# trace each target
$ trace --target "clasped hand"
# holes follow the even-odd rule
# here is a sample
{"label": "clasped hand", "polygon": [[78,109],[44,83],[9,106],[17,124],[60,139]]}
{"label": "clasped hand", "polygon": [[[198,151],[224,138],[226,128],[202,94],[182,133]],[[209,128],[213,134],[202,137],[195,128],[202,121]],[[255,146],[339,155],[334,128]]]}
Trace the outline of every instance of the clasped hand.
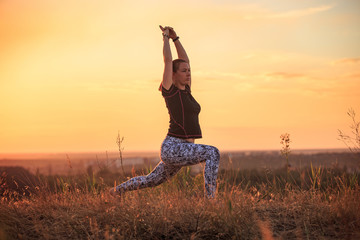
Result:
{"label": "clasped hand", "polygon": [[165,28],[160,25],[159,26],[163,33],[164,34],[168,35],[171,39],[175,39],[177,36],[177,35],[173,28],[168,26],[165,26]]}

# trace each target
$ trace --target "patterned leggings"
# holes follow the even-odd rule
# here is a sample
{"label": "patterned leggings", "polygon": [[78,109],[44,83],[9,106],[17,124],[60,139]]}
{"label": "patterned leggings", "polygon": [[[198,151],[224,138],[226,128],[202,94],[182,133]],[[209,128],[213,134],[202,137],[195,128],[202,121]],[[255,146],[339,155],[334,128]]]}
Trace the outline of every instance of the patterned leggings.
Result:
{"label": "patterned leggings", "polygon": [[215,147],[206,145],[190,143],[183,139],[167,136],[163,142],[161,148],[161,160],[151,173],[145,176],[139,176],[132,178],[116,187],[116,191],[122,192],[135,190],[143,188],[156,186],[171,178],[184,166],[194,165],[205,161],[204,175],[206,195],[209,199],[215,197],[216,187],[216,182],[220,158],[219,150]]}

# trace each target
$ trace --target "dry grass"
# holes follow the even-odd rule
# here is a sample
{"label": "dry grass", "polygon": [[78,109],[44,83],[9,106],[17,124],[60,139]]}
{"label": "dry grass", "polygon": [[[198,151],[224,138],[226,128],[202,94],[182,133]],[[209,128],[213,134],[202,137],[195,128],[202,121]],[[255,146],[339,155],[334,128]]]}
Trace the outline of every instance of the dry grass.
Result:
{"label": "dry grass", "polygon": [[[3,192],[0,208],[0,239],[356,239],[360,237],[360,192],[358,175],[337,175],[327,176],[320,184],[313,187],[311,177],[318,182],[318,176],[312,176],[309,169],[308,186],[302,188],[295,182],[285,182],[286,169],[282,176],[275,172],[272,180],[258,172],[257,179],[249,173],[222,172],[219,177],[219,186],[217,200],[208,200],[203,198],[203,180],[201,175],[190,177],[188,169],[184,168],[173,180],[158,187],[131,192],[120,198],[114,198],[108,195],[106,189],[110,185],[104,177],[86,175],[69,178],[62,177],[42,178],[40,185],[27,196],[22,196],[17,193]],[[253,183],[242,181],[241,176],[252,179]],[[319,172],[325,176],[326,169]],[[236,184],[238,177],[242,182]]]}

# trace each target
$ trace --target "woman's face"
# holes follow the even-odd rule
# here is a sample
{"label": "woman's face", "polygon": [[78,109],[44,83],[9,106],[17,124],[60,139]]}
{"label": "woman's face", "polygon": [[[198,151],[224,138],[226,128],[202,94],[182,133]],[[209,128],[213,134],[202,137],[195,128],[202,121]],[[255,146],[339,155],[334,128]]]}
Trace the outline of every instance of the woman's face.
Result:
{"label": "woman's face", "polygon": [[176,83],[177,83],[184,86],[187,84],[190,84],[191,79],[190,68],[188,63],[181,62],[178,69],[174,74],[173,72],[173,78],[175,82]]}

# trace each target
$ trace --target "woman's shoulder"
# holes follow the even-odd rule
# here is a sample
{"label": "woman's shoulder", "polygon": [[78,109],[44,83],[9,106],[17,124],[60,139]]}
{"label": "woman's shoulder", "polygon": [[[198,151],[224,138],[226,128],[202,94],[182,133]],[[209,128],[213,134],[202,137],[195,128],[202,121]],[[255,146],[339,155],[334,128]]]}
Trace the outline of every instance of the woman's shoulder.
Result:
{"label": "woman's shoulder", "polygon": [[169,89],[167,89],[163,86],[161,87],[162,95],[165,96],[170,96],[177,92],[179,89],[173,84],[172,84]]}
{"label": "woman's shoulder", "polygon": [[174,84],[170,84],[172,85],[167,89],[163,86],[162,87],[162,91],[169,92],[174,90],[178,90],[178,89]]}

